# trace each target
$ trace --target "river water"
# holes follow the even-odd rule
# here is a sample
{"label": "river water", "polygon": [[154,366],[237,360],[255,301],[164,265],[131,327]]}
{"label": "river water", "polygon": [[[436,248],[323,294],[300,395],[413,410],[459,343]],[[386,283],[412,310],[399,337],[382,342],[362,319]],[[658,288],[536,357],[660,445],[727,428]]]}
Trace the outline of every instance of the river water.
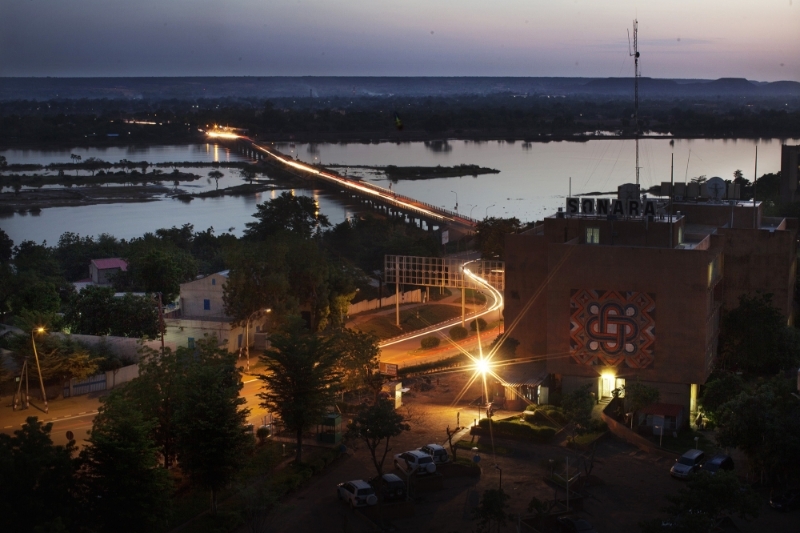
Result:
{"label": "river water", "polygon": [[[614,192],[619,184],[635,181],[635,152],[632,140],[605,139],[582,142],[525,143],[500,141],[482,142],[465,141],[359,144],[275,144],[276,148],[305,162],[345,166],[340,170],[389,188],[390,183],[381,172],[350,166],[424,166],[472,164],[501,170],[496,174],[391,183],[396,192],[450,209],[479,219],[488,216],[515,216],[524,222],[542,218],[562,206],[571,186],[572,195]],[[274,191],[249,196],[196,199],[188,204],[165,196],[157,201],[43,209],[39,215],[17,213],[0,219],[0,225],[16,243],[29,239],[54,245],[64,231],[85,235],[112,234],[119,238],[133,238],[155,229],[192,223],[198,231],[212,226],[217,232],[230,231],[239,236],[255,211],[255,205],[279,194]],[[670,180],[670,161],[674,153],[674,176],[676,183],[702,175],[729,179],[738,168],[752,181],[757,143],[759,175],[780,170],[780,144],[799,144],[800,140],[674,140],[654,138],[640,140],[640,182],[644,188]],[[246,158],[220,144],[166,146],[58,149],[54,150],[1,150],[9,163],[71,163],[70,153],[117,163],[121,159],[154,163],[181,162],[242,161]],[[320,190],[295,190],[297,194],[313,196],[319,201],[322,212],[335,224],[354,214],[354,207]],[[178,185],[186,192],[196,192],[216,188],[215,181],[207,178]],[[219,182],[220,189],[244,182],[235,169],[222,169],[225,175]],[[185,170],[205,177],[211,169],[199,167]]]}

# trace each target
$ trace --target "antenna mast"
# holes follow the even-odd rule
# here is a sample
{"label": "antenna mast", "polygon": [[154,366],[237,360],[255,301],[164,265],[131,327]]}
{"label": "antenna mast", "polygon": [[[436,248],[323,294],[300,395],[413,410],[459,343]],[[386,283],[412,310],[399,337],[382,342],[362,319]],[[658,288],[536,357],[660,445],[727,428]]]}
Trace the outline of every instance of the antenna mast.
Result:
{"label": "antenna mast", "polygon": [[636,163],[635,172],[636,170],[636,183],[638,186],[640,182],[639,149],[639,121],[638,117],[639,99],[639,80],[640,74],[638,65],[640,54],[638,50],[638,19],[634,19],[633,24],[633,51],[630,50],[630,33],[629,36],[629,55],[634,57],[635,70],[634,83],[634,109],[635,131]]}

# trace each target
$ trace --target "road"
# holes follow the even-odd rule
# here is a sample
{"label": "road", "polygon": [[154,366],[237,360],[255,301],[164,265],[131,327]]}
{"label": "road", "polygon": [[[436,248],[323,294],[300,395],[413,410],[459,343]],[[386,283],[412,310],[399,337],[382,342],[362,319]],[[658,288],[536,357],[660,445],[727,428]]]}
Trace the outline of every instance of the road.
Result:
{"label": "road", "polygon": [[369,198],[378,199],[384,203],[422,216],[430,220],[434,220],[441,224],[450,224],[473,232],[477,222],[470,218],[415,199],[398,194],[388,189],[369,183],[330,173],[300,162],[273,150],[263,147],[248,137],[224,132],[205,132],[208,137],[236,140],[249,144],[251,148],[293,169],[310,174],[318,178],[322,178],[356,194]]}

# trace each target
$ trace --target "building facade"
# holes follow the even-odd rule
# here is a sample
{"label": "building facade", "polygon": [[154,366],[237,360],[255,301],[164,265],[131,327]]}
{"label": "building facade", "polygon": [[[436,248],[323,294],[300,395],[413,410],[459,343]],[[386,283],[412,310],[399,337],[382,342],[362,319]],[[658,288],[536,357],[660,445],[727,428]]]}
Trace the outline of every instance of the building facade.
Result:
{"label": "building facade", "polygon": [[704,383],[715,366],[721,311],[737,307],[739,296],[757,291],[773,293],[773,302],[784,312],[788,324],[792,323],[797,229],[797,219],[773,219],[762,216],[760,203],[696,201],[651,206],[646,215],[643,201],[634,200],[638,205],[630,212],[616,215],[598,214],[595,208],[570,205],[524,233],[506,237],[505,322],[513,337],[520,341],[519,356],[537,356],[541,366],[566,393],[588,383],[599,398],[606,397],[629,380],[637,380],[659,389],[663,403],[682,405],[689,411],[696,411],[697,386]]}

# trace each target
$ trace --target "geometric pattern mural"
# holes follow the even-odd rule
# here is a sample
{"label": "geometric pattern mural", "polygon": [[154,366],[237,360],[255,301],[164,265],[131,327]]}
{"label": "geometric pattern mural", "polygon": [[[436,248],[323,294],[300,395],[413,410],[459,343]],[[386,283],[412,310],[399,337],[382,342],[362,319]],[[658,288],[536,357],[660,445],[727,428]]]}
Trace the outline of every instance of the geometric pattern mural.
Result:
{"label": "geometric pattern mural", "polygon": [[573,363],[584,365],[596,365],[642,369],[652,366],[654,358],[655,338],[655,295],[650,293],[575,289],[570,292],[570,352]]}

